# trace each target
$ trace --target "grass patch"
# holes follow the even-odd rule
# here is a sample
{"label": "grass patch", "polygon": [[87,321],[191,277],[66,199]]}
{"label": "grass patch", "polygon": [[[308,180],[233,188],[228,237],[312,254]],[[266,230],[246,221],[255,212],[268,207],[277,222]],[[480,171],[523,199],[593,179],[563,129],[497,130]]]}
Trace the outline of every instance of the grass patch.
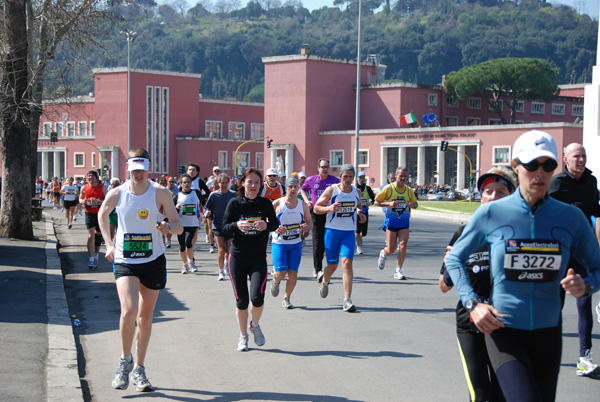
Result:
{"label": "grass patch", "polygon": [[462,201],[464,202],[441,201],[419,201],[418,210],[432,211],[437,212],[454,213],[458,213],[467,214],[471,215],[481,204],[480,202],[470,202]]}

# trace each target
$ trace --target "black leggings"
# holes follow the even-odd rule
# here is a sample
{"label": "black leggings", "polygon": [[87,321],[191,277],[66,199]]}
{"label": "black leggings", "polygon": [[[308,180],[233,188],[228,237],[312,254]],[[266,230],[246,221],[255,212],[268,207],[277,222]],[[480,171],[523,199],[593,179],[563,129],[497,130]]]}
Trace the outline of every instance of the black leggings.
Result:
{"label": "black leggings", "polygon": [[[251,297],[252,305],[256,307],[261,307],[264,303],[264,299],[267,277],[267,261],[266,257],[250,257],[230,255],[229,264],[229,273],[232,284],[236,301],[236,305],[239,310],[247,310]],[[250,279],[250,293],[248,289],[248,276]]]}
{"label": "black leggings", "polygon": [[312,237],[313,249],[313,260],[314,270],[318,272],[322,270],[322,262],[325,251],[325,244],[324,239],[325,233],[326,215],[318,215],[311,211],[311,217],[313,221]]}
{"label": "black leggings", "polygon": [[483,333],[470,332],[457,332],[457,337],[466,377],[469,389],[470,399],[471,402],[488,401],[498,402],[499,401],[504,402],[505,400],[497,379],[489,359],[485,344],[485,338]]}
{"label": "black leggings", "polygon": [[562,326],[553,327],[529,331],[510,328],[501,328],[485,336],[488,354],[506,400],[513,402],[551,402],[555,400],[556,390],[562,351]]}
{"label": "black leggings", "polygon": [[188,249],[193,247],[192,241],[198,229],[197,225],[193,227],[183,227],[183,231],[182,234],[177,235],[178,240],[179,244],[179,248],[180,252],[184,252],[188,247]]}

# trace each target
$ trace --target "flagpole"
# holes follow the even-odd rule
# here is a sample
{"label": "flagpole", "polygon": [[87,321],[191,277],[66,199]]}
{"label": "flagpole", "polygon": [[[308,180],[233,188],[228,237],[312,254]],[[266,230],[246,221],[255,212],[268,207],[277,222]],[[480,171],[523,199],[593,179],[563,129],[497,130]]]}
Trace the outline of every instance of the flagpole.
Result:
{"label": "flagpole", "polygon": [[356,94],[355,131],[356,129],[355,138],[355,152],[354,163],[356,171],[356,174],[358,174],[359,157],[359,142],[360,120],[360,81],[361,51],[361,28],[362,0],[359,0],[358,15],[358,35],[357,58],[357,75]]}

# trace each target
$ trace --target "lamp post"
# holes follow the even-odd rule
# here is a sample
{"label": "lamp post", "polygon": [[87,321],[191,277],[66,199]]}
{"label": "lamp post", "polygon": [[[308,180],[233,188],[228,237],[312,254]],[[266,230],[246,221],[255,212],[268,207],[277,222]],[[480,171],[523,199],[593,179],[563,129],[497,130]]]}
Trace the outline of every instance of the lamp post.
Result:
{"label": "lamp post", "polygon": [[128,142],[127,153],[131,148],[131,120],[130,113],[131,115],[130,104],[130,46],[135,38],[136,32],[130,31],[131,30],[120,31],[125,34],[127,38],[127,123],[128,129],[127,136]]}
{"label": "lamp post", "polygon": [[360,120],[360,68],[361,64],[360,60],[361,56],[361,28],[362,0],[358,0],[359,5],[358,10],[358,35],[357,58],[357,73],[356,96],[356,105],[355,128],[355,156],[354,160],[355,168],[358,175],[359,155],[359,142]]}

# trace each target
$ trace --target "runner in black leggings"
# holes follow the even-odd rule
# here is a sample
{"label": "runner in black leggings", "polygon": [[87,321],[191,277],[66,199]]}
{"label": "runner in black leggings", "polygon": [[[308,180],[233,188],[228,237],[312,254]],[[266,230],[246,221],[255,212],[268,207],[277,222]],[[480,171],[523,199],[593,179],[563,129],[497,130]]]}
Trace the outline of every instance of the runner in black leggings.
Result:
{"label": "runner in black leggings", "polygon": [[[266,251],[269,233],[277,229],[279,225],[273,206],[269,200],[259,196],[263,179],[260,171],[254,168],[250,168],[243,173],[240,181],[241,185],[238,191],[238,197],[230,199],[223,218],[223,233],[233,235],[229,264],[230,275],[236,300],[236,315],[240,331],[240,338],[238,344],[238,351],[248,351],[248,329],[253,333],[256,346],[262,346],[265,342],[259,323],[263,308],[267,276],[267,270]],[[252,300],[252,319],[248,328],[248,305]],[[250,277],[250,293],[247,282]]]}

